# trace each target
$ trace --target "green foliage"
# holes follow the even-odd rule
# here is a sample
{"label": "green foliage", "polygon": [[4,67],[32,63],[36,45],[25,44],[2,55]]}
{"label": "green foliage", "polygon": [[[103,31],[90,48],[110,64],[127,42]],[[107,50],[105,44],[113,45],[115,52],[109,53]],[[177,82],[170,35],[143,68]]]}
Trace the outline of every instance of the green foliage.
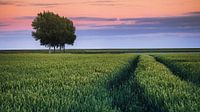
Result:
{"label": "green foliage", "polygon": [[32,26],[35,31],[32,32],[32,35],[35,39],[40,41],[41,45],[44,45],[49,47],[52,46],[63,46],[66,44],[73,45],[74,42],[76,38],[75,32],[75,28],[72,21],[64,17],[61,17],[57,14],[52,13],[54,12],[46,12],[44,11],[43,13],[39,13],[35,19],[33,20],[32,25]]}
{"label": "green foliage", "polygon": [[148,102],[146,102],[149,107],[154,109],[154,111],[165,112],[165,111],[170,112],[198,112],[200,109],[200,95],[199,97],[200,92],[200,88],[195,85],[192,84],[182,80],[174,75],[171,71],[162,64],[156,61],[153,57],[149,56],[142,56],[139,60],[138,67],[135,72],[135,80],[143,95],[143,98]]}
{"label": "green foliage", "polygon": [[[67,112],[199,112],[200,108],[200,89],[198,85],[182,80],[171,72],[168,68],[161,63],[156,61],[152,56],[144,55],[139,56],[131,54],[55,54],[51,55],[34,53],[20,53],[16,54],[0,54],[0,111],[3,112],[10,111],[23,112],[27,111],[50,112],[62,111]],[[198,63],[198,55],[159,55],[161,54],[155,56],[171,61],[177,62],[181,68],[183,63],[193,63],[194,61]],[[191,66],[192,70],[197,71],[198,67]],[[188,73],[192,72],[191,74],[196,73],[188,70]]]}
{"label": "green foliage", "polygon": [[40,111],[54,112],[58,111],[91,112],[96,111],[103,112],[107,112],[118,111],[116,108],[112,107],[112,97],[110,97],[110,93],[107,88],[108,82],[116,76],[121,69],[128,66],[128,61],[134,59],[134,56],[129,54],[115,55],[108,54],[96,55],[72,55],[56,54],[52,55],[42,54],[0,54],[0,96],[0,112],[13,111],[21,112],[26,111]]}
{"label": "green foliage", "polygon": [[156,55],[156,59],[161,62],[165,64],[177,75],[185,80],[192,82],[196,84],[200,84],[200,68],[199,70],[200,64],[200,55],[198,54],[172,54],[168,55],[164,54],[166,55]]}

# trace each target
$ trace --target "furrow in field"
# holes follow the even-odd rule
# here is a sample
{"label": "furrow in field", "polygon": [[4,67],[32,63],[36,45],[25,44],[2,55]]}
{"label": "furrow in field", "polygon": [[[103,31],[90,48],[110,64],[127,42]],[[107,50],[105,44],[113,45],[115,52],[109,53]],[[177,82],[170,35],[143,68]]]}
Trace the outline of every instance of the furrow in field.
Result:
{"label": "furrow in field", "polygon": [[111,89],[111,96],[113,99],[113,107],[115,107],[122,112],[133,112],[131,111],[139,112],[143,112],[147,111],[147,109],[144,103],[140,100],[142,96],[140,96],[138,88],[134,81],[134,74],[136,67],[137,69],[138,59],[139,55],[136,59],[131,62],[130,62],[129,66],[122,70],[121,70],[117,76],[117,77],[110,81],[109,86],[110,91]]}
{"label": "furrow in field", "polygon": [[184,80],[191,82],[198,85],[200,84],[200,68],[199,70],[200,63],[200,59],[199,61],[200,55],[196,54],[191,54],[189,55],[156,55],[154,56],[157,61],[164,64],[165,65],[176,75],[183,79]]}
{"label": "furrow in field", "polygon": [[146,104],[147,108],[151,110],[148,111],[154,111],[161,112],[159,111],[166,112],[175,112],[173,111],[180,112],[198,112],[200,109],[200,95],[199,97],[200,92],[200,88],[195,85],[192,84],[185,81],[183,81],[178,77],[175,76],[167,67],[160,63],[156,61],[153,57],[145,55],[142,55],[139,59],[138,67],[137,68],[135,72],[135,79],[134,79],[137,84],[139,89],[140,89],[140,95],[141,93],[143,97],[143,100],[147,101]]}

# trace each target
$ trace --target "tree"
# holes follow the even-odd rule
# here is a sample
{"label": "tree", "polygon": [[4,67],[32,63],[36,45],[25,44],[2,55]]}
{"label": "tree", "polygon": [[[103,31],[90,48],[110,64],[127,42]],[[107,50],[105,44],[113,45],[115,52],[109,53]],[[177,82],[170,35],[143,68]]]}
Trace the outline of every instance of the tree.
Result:
{"label": "tree", "polygon": [[[66,30],[61,30],[61,31],[60,35],[61,33],[60,37],[59,35],[60,43],[59,42],[60,50],[61,48],[65,48],[65,44],[72,45],[73,45],[74,42],[76,38],[75,32],[75,28],[72,21],[67,18],[63,17],[62,18],[61,17],[62,21],[61,23],[65,23],[66,24],[62,24],[60,25],[64,28],[61,28]],[[65,49],[64,50],[65,52]]]}
{"label": "tree", "polygon": [[61,17],[57,14],[52,13],[54,12],[46,12],[44,11],[43,13],[39,13],[35,19],[33,20],[32,25],[32,26],[35,31],[32,32],[32,35],[35,39],[37,41],[39,40],[41,45],[43,45],[47,47],[49,47],[49,54],[51,51],[51,47],[54,47],[54,53],[55,51],[55,47],[60,47],[60,49],[65,47],[65,44],[73,45],[74,42],[76,38],[75,32],[75,28],[72,21],[64,17]]}

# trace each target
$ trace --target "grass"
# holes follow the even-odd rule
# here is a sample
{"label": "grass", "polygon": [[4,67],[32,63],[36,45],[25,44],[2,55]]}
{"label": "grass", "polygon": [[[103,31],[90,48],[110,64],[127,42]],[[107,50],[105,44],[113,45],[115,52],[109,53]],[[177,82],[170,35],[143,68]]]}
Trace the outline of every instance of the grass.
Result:
{"label": "grass", "polygon": [[200,64],[200,54],[166,54],[168,55],[164,54],[166,55],[155,55],[156,59],[161,62],[167,65],[173,72],[175,74],[183,79],[187,81],[192,82],[199,85],[200,83],[200,68],[199,70]]}
{"label": "grass", "polygon": [[140,92],[134,80],[135,77],[134,72],[137,66],[139,59],[138,61],[139,55],[134,61],[130,63],[130,64],[127,68],[122,70],[117,77],[116,77],[110,81],[109,85],[109,89],[111,89],[111,95],[113,99],[113,107],[117,107],[120,111],[125,112],[133,112],[131,111],[138,112],[144,112],[149,110],[145,107],[145,103],[141,100],[141,97]]}
{"label": "grass", "polygon": [[120,70],[128,65],[128,61],[134,59],[134,56],[130,55],[67,55],[57,54],[53,55],[43,54],[11,54],[9,55],[1,54],[0,65],[1,72],[0,73],[0,111],[4,112],[7,111],[46,111],[50,112],[61,111],[106,111],[110,112],[118,110],[112,107],[112,99],[107,88],[108,83]]}
{"label": "grass", "polygon": [[153,57],[149,56],[142,56],[139,60],[138,67],[136,70],[135,75],[135,80],[139,87],[143,96],[143,98],[148,102],[146,102],[148,107],[154,111],[161,112],[198,112],[200,109],[200,98],[199,93],[200,95],[200,88],[195,85],[192,84],[182,80],[178,77],[177,77],[167,68],[162,64],[156,61]]}
{"label": "grass", "polygon": [[[199,54],[157,54],[152,56],[140,54],[135,55],[133,54],[56,54],[34,53],[0,53],[0,112],[13,112],[11,111],[22,112],[30,111],[35,112],[88,112],[162,112],[198,112],[200,109],[200,90],[199,86],[194,83],[195,78],[199,77],[198,67],[199,59]],[[181,77],[188,74],[191,76],[191,79]],[[169,68],[171,64],[179,69]],[[184,73],[179,71],[185,69]]]}

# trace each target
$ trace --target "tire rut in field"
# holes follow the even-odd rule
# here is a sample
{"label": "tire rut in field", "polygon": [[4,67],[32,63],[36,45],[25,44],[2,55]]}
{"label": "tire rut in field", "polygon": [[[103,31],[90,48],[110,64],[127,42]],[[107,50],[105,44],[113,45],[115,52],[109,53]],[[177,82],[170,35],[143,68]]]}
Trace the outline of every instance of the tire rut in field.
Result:
{"label": "tire rut in field", "polygon": [[[164,64],[156,60],[155,56],[143,56],[141,55],[131,62],[129,66],[122,70],[117,76],[117,77],[110,82],[110,92],[112,99],[112,106],[122,112],[166,112],[174,110],[177,111],[181,111],[185,110],[194,111],[199,110],[198,95],[197,91],[199,91],[198,87],[195,86],[179,79],[179,77],[175,77],[172,71]],[[182,92],[184,93],[182,96]]]}
{"label": "tire rut in field", "polygon": [[119,71],[114,79],[110,81],[108,87],[109,85],[109,89],[118,88],[128,81],[129,80],[132,75],[133,77],[134,72],[137,67],[137,64],[139,60],[138,61],[139,57],[138,55],[137,58],[133,60],[130,61],[128,67],[126,67]]}
{"label": "tire rut in field", "polygon": [[140,91],[137,85],[134,81],[134,73],[137,67],[137,65],[139,61],[139,56],[134,60],[132,61],[128,67],[120,71],[116,78],[111,81],[110,81],[109,85],[109,89],[111,93],[110,92],[112,99],[113,97],[113,103],[112,101],[113,108],[116,108],[122,112],[133,112],[131,111],[140,112],[144,112],[148,110],[144,104],[145,101],[141,101],[142,97],[139,93]]}
{"label": "tire rut in field", "polygon": [[200,83],[196,81],[196,82],[187,78],[188,77],[183,77],[188,75],[189,74],[180,71],[180,69],[175,69],[174,66],[170,65],[170,64],[165,62],[161,59],[160,58],[153,55],[150,55],[155,58],[156,61],[162,64],[172,72],[173,74],[181,79],[190,83],[192,83],[198,86],[200,86]]}
{"label": "tire rut in field", "polygon": [[[149,76],[153,78],[152,79],[151,82],[146,81],[142,83],[146,86],[146,91],[150,91],[146,93],[148,99],[146,100],[152,102],[149,102],[155,110],[154,112],[164,112],[175,111],[179,112],[183,111],[194,112],[199,112],[200,107],[199,106],[199,95],[198,95],[200,91],[199,92],[199,87],[194,84],[193,84],[181,79],[181,78],[176,76],[176,74],[174,74],[170,68],[169,68],[163,63],[157,60],[156,61],[156,57],[151,55],[154,59],[151,59],[155,61],[154,64],[157,63],[157,65],[160,65],[160,67],[158,66],[153,66],[153,62],[150,66],[152,65],[153,72],[149,74],[150,73],[145,73]],[[151,87],[155,87],[153,91],[155,92],[153,92],[148,88],[153,88]],[[159,91],[159,94],[151,94],[156,92],[158,93]],[[144,60],[143,64],[148,62]],[[140,77],[140,79],[146,78],[144,77]],[[153,76],[158,76],[160,77],[155,77]],[[161,80],[159,81],[159,83],[157,79]],[[153,71],[153,70],[157,70],[155,71]],[[136,78],[138,76],[137,74]],[[148,95],[149,93],[150,97]],[[150,83],[153,82],[152,84]],[[147,86],[150,85],[152,86]]]}

